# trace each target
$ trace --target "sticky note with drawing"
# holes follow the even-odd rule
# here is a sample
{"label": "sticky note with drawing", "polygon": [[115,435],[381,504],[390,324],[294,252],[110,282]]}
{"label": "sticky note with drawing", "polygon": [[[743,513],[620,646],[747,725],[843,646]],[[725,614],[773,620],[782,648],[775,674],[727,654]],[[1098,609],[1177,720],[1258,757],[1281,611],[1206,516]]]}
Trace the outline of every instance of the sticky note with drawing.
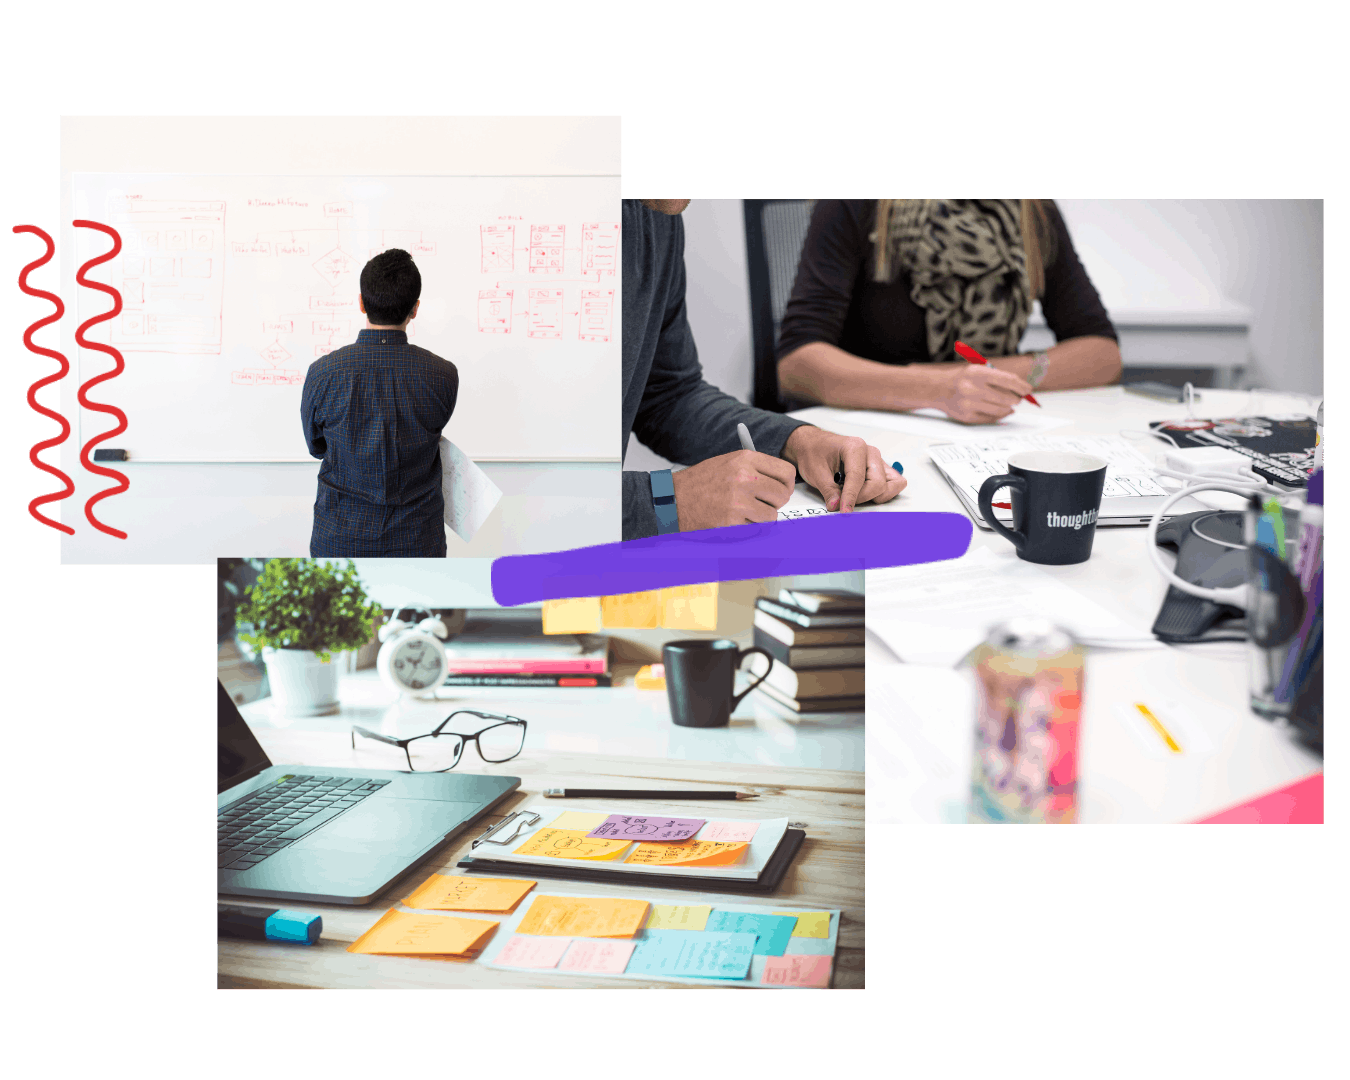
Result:
{"label": "sticky note with drawing", "polygon": [[502,493],[483,471],[456,446],[442,436],[439,445],[441,464],[445,523],[466,542],[471,541],[501,499]]}
{"label": "sticky note with drawing", "polygon": [[592,898],[538,895],[516,927],[518,933],[546,936],[631,937],[644,925],[650,905],[644,900],[617,898]]}
{"label": "sticky note with drawing", "polygon": [[348,952],[393,955],[466,955],[478,949],[500,922],[456,917],[412,914],[392,909],[348,947]]}
{"label": "sticky note with drawing", "polygon": [[692,838],[704,823],[705,819],[690,819],[658,817],[610,815],[607,819],[593,828],[587,835],[591,838],[603,838],[651,841],[680,841]]}
{"label": "sticky note with drawing", "polygon": [[602,861],[616,858],[628,848],[633,841],[624,839],[591,839],[583,831],[546,828],[538,831],[519,848],[514,849],[514,854],[569,859],[588,859]]}

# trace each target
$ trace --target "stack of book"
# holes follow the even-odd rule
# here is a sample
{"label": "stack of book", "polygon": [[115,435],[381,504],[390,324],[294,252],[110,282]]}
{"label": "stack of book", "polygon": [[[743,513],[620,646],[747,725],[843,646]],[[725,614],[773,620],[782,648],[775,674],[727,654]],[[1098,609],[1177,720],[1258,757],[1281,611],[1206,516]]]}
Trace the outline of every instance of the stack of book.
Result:
{"label": "stack of book", "polygon": [[863,709],[865,691],[864,596],[844,590],[784,590],[777,599],[759,598],[754,620],[754,642],[775,658],[772,668],[760,654],[751,658],[750,672],[757,677],[768,670],[768,676],[755,691],[794,713],[829,712]]}
{"label": "stack of book", "polygon": [[446,644],[448,674],[444,683],[449,686],[566,687],[607,687],[613,685],[608,666],[608,639],[574,635],[548,636],[539,635],[534,637],[473,639],[459,636]]}

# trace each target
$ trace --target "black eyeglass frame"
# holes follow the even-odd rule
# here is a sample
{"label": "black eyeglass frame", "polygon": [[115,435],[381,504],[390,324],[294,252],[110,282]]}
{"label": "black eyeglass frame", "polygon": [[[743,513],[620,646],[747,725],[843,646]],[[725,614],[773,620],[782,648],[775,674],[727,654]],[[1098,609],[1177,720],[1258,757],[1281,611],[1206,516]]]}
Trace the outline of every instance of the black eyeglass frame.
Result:
{"label": "black eyeglass frame", "polygon": [[[371,731],[355,724],[351,730],[351,743],[354,750],[356,734],[399,748],[405,753],[409,768],[401,771],[417,772],[411,760],[409,746],[420,739],[441,737],[444,728],[458,715],[466,714],[495,722],[472,734],[444,732],[461,740],[459,750],[453,763],[444,769],[420,771],[427,772],[446,772],[456,767],[462,759],[467,744],[472,741],[481,760],[487,763],[497,764],[512,760],[522,752],[527,731],[527,721],[516,717],[462,708],[452,713],[430,733],[403,739]],[[496,727],[516,724],[521,728],[520,748],[509,757],[501,759],[489,759],[482,751],[479,736]]]}

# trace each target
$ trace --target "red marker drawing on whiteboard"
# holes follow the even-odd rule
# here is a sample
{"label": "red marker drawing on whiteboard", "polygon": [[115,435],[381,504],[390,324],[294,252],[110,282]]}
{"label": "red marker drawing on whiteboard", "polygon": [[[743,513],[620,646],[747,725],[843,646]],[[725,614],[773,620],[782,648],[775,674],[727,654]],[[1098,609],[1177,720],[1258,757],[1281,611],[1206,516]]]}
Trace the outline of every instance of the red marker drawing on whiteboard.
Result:
{"label": "red marker drawing on whiteboard", "polygon": [[[987,365],[988,361],[974,349],[960,341],[956,341],[954,346],[957,353],[972,364]],[[1025,400],[1036,406],[1041,407],[1032,394],[1026,394]]]}

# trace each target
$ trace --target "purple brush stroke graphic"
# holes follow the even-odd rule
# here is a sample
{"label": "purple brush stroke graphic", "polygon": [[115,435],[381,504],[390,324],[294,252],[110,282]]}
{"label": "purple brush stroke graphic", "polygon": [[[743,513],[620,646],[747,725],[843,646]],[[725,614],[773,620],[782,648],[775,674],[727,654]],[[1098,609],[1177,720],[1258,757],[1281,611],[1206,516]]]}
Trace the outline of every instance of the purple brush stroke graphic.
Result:
{"label": "purple brush stroke graphic", "polygon": [[746,525],[682,533],[536,555],[510,556],[494,559],[491,572],[493,594],[498,605],[511,606],[549,599],[615,595],[689,584],[882,568],[954,559],[966,552],[974,526],[965,514],[949,512],[890,512],[832,515],[793,521]]}

